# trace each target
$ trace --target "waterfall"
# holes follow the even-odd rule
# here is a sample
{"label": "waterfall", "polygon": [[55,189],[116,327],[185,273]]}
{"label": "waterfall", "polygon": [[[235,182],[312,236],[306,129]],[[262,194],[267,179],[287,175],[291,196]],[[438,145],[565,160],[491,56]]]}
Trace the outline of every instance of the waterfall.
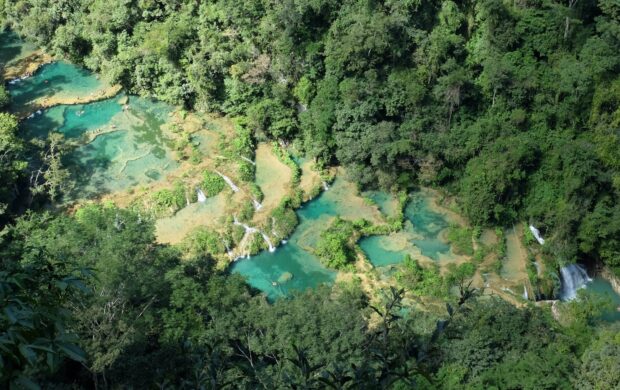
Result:
{"label": "waterfall", "polygon": [[234,216],[234,222],[232,222],[236,225],[244,227],[245,231],[246,234],[250,234],[258,232],[259,231],[255,228],[251,227],[246,224],[242,223],[237,220],[236,216]]}
{"label": "waterfall", "polygon": [[325,181],[322,182],[323,188],[325,191],[329,190],[330,187],[329,186],[327,182]]}
{"label": "waterfall", "polygon": [[559,296],[560,300],[569,301],[575,299],[578,289],[585,287],[586,284],[592,280],[588,275],[584,267],[578,264],[570,264],[560,268],[561,278],[561,288]]}
{"label": "waterfall", "polygon": [[[227,254],[232,261],[234,256],[233,252],[228,244],[228,241],[223,239],[222,240],[223,244],[224,243],[227,253]],[[233,260],[237,260],[236,258]]]}
{"label": "waterfall", "polygon": [[543,237],[541,236],[540,232],[537,228],[532,225],[529,225],[529,228],[532,233],[538,242],[542,245],[546,242],[545,241]]}
{"label": "waterfall", "polygon": [[234,191],[232,192],[237,192],[239,191],[239,187],[238,187],[234,184],[230,178],[225,175],[224,175],[218,171],[215,171],[218,175],[222,177],[225,181],[231,188]]}
{"label": "waterfall", "polygon": [[540,270],[540,263],[539,265],[538,261],[534,261],[533,263],[536,269],[537,275],[540,275],[541,271]]}
{"label": "waterfall", "polygon": [[482,277],[484,282],[484,286],[485,288],[489,288],[488,273],[482,273]]}
{"label": "waterfall", "polygon": [[270,252],[274,252],[276,250],[268,236],[264,233],[253,227],[251,227],[246,224],[242,223],[237,220],[236,216],[234,216],[234,224],[239,226],[243,226],[246,234],[251,234],[259,232],[265,241],[268,245],[269,249]]}
{"label": "waterfall", "polygon": [[255,199],[252,199],[253,204],[256,211],[260,210],[263,207],[261,203]]}
{"label": "waterfall", "polygon": [[201,189],[197,189],[198,202],[203,203],[205,202],[207,198],[203,191]]}
{"label": "waterfall", "polygon": [[529,300],[529,296],[528,291],[526,286],[524,284],[523,289],[524,287],[523,297],[525,300]]}
{"label": "waterfall", "polygon": [[246,161],[255,166],[256,164],[255,162],[248,158],[244,156],[240,156],[242,159]]}
{"label": "waterfall", "polygon": [[271,242],[269,238],[265,233],[261,232],[261,234],[263,238],[268,245],[269,248],[269,252],[274,252],[276,249]]}

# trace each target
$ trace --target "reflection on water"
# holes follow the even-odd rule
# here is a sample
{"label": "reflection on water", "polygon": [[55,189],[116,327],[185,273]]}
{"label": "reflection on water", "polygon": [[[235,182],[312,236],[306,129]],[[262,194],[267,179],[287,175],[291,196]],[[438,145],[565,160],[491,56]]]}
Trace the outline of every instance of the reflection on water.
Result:
{"label": "reflection on water", "polygon": [[450,225],[445,216],[432,209],[429,196],[421,193],[412,194],[412,199],[405,209],[405,216],[412,226],[409,228],[417,237],[412,240],[415,246],[419,248],[422,254],[434,260],[439,260],[441,255],[449,254],[450,250],[450,246],[445,240],[440,237],[440,233]]}

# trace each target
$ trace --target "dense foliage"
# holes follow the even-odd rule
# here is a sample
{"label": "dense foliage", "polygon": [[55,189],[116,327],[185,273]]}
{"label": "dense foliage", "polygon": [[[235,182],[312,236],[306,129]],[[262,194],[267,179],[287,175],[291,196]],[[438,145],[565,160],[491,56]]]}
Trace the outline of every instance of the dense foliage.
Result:
{"label": "dense foliage", "polygon": [[367,2],[354,0],[220,1],[146,1],[104,0],[82,1],[21,0],[1,3],[0,14],[8,25],[52,51],[87,66],[135,92],[196,108],[208,108],[247,118],[242,122],[260,135],[287,140],[298,139],[307,153],[321,162],[346,164],[354,178],[364,185],[407,186],[417,182],[444,186],[458,194],[463,210],[473,224],[506,224],[522,217],[537,224],[549,242],[549,249],[563,262],[582,256],[597,258],[616,268],[620,254],[619,196],[620,190],[620,137],[617,133],[620,119],[620,61],[619,4],[614,0],[532,0],[513,2],[494,0],[457,2],[432,0]]}
{"label": "dense foliage", "polygon": [[[465,263],[443,277],[435,274],[441,293],[449,302],[447,314],[423,314],[404,306],[403,290],[387,289],[378,303],[371,305],[356,283],[338,285],[332,290],[326,288],[270,303],[249,289],[238,276],[223,274],[214,269],[208,251],[196,250],[182,256],[182,249],[154,244],[154,225],[137,214],[109,206],[85,206],[69,217],[30,213],[3,231],[0,241],[2,264],[0,297],[2,333],[2,386],[66,386],[114,388],[182,387],[245,388],[405,387],[442,388],[484,387],[565,388],[577,383],[602,385],[616,381],[614,374],[603,370],[614,363],[617,328],[604,329],[600,335],[593,331],[598,324],[583,304],[574,322],[561,327],[537,307],[520,309],[494,298],[477,298],[476,292],[462,286],[473,273]],[[417,270],[402,283],[413,283],[413,292],[419,292]],[[460,284],[461,295],[453,299],[444,289]],[[203,237],[207,249],[220,244],[216,238]],[[592,336],[598,341],[585,349]],[[593,375],[602,369],[603,376]]]}
{"label": "dense foliage", "polygon": [[[239,118],[233,153],[251,160],[258,137],[293,143],[321,166],[342,163],[360,184],[401,190],[417,184],[441,186],[457,195],[463,212],[474,225],[506,224],[525,219],[540,228],[548,242],[543,248],[563,262],[586,256],[620,269],[620,7],[615,0],[438,1],[230,0],[9,0],[0,2],[0,21],[52,52],[84,65],[132,91],[191,108],[215,110]],[[408,258],[396,276],[403,290],[387,289],[373,305],[355,281],[269,303],[237,277],[214,269],[211,254],[222,253],[227,242],[213,232],[197,231],[190,250],[155,243],[153,223],[144,216],[105,205],[83,207],[71,215],[28,212],[18,217],[37,197],[54,200],[67,183],[58,134],[39,144],[25,145],[17,135],[17,120],[0,112],[0,373],[0,387],[191,388],[532,388],[613,388],[618,386],[618,326],[601,326],[596,314],[601,304],[584,296],[564,313],[570,320],[560,325],[538,306],[518,308],[491,297],[481,297],[467,284],[476,268],[467,262],[444,273]],[[331,267],[342,268],[354,260],[354,225],[338,220],[322,235],[318,253]],[[297,192],[277,207],[266,230],[287,237],[296,225],[301,196]],[[158,208],[173,212],[195,196],[194,190],[177,186],[154,194]],[[404,295],[440,299],[442,309],[423,314],[405,303]],[[201,186],[210,197],[226,188],[221,176],[208,171]],[[451,231],[462,253],[471,253],[471,230]],[[239,177],[251,182],[255,170],[249,162],[239,162]],[[243,221],[255,211],[250,203],[238,216]],[[238,225],[229,234],[234,242],[244,230]],[[7,104],[7,94],[0,86],[0,109]],[[499,253],[507,250],[500,236]]]}

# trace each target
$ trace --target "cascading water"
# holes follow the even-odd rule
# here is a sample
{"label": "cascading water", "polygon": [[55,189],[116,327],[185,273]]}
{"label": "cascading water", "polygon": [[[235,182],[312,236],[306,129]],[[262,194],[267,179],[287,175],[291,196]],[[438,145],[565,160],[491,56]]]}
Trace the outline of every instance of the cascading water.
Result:
{"label": "cascading water", "polygon": [[273,245],[269,238],[265,233],[261,232],[261,234],[263,238],[268,245],[269,249],[269,252],[274,252],[276,249]]}
{"label": "cascading water", "polygon": [[329,190],[330,187],[329,186],[327,182],[324,181],[322,182],[323,188],[325,191]]}
{"label": "cascading water", "polygon": [[564,301],[569,301],[575,299],[578,289],[585,287],[586,284],[593,280],[588,276],[584,267],[578,264],[570,264],[560,268],[561,280],[561,288],[559,298]]}
{"label": "cascading water", "polygon": [[526,286],[524,284],[524,288],[523,297],[525,300],[529,300],[529,296],[528,291]]}
{"label": "cascading water", "polygon": [[205,202],[207,198],[203,191],[201,189],[197,189],[197,196],[198,202],[203,203]]}
{"label": "cascading water", "polygon": [[263,206],[262,205],[258,200],[254,199],[252,199],[253,204],[256,211],[260,210]]}
{"label": "cascading water", "polygon": [[255,166],[256,164],[255,162],[248,158],[244,156],[241,156],[242,159],[246,161]]}
{"label": "cascading water", "polygon": [[260,233],[263,238],[267,244],[269,248],[269,252],[274,252],[276,249],[269,238],[265,233],[260,231],[256,228],[250,226],[244,223],[239,222],[236,217],[235,215],[233,224],[244,227],[246,235],[247,234]]}
{"label": "cascading water", "polygon": [[224,175],[218,171],[215,172],[224,179],[224,180],[230,187],[233,191],[233,192],[237,192],[241,189],[234,184],[230,178],[225,175]]}
{"label": "cascading water", "polygon": [[234,222],[232,222],[236,225],[244,227],[246,235],[247,234],[251,234],[257,232],[259,231],[255,228],[251,227],[248,225],[244,223],[239,222],[236,217],[235,215],[234,217]]}
{"label": "cascading water", "polygon": [[539,243],[539,244],[544,245],[545,241],[543,237],[541,235],[539,229],[538,229],[532,225],[530,225],[529,228],[531,232],[535,238]]}

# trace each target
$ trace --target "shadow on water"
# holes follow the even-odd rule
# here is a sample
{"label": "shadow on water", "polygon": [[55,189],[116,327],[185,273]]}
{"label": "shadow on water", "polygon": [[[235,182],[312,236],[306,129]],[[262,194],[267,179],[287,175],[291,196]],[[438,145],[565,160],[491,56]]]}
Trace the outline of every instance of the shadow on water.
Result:
{"label": "shadow on water", "polygon": [[65,76],[60,75],[56,75],[46,79],[47,83],[44,82],[42,86],[40,82],[32,80],[29,78],[12,85],[9,85],[8,90],[11,95],[11,110],[16,111],[30,103],[38,99],[45,97],[51,97],[64,91],[66,87],[62,86],[70,83],[70,79]]}
{"label": "shadow on water", "polygon": [[19,36],[19,35],[9,30],[0,32],[0,68],[22,57],[35,50],[35,46],[23,41]]}
{"label": "shadow on water", "polygon": [[22,110],[29,104],[35,101],[48,98],[71,98],[69,99],[82,98],[95,93],[106,85],[88,71],[71,64],[59,61],[41,67],[30,77],[22,80],[18,80],[13,84],[9,84],[8,89],[12,97],[11,109],[15,111]]}
{"label": "shadow on water", "polygon": [[65,166],[70,167],[75,186],[71,192],[67,195],[67,199],[76,199],[93,197],[99,195],[104,195],[110,192],[106,185],[108,180],[115,180],[106,173],[113,164],[113,157],[106,152],[122,141],[122,134],[118,133],[110,133],[97,138],[93,143],[76,147],[69,154],[65,156],[64,162]]}

